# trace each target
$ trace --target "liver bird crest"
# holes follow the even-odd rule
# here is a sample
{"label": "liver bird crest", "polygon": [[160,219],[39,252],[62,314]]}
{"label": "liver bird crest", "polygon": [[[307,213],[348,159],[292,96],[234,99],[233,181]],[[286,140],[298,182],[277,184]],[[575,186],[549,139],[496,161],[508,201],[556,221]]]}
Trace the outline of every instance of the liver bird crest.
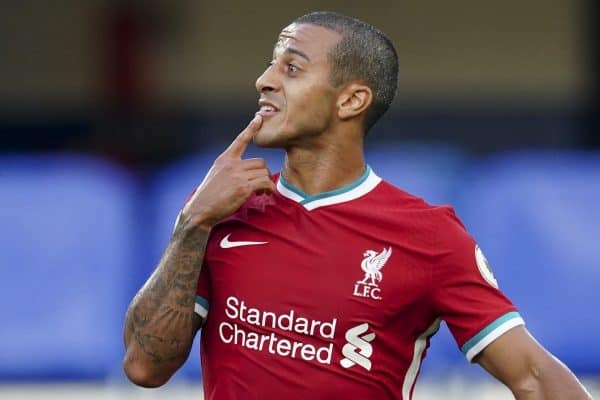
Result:
{"label": "liver bird crest", "polygon": [[[373,250],[366,250],[363,255],[365,257],[361,263],[361,268],[365,273],[364,279],[360,283],[372,285],[373,286],[377,286],[377,282],[382,281],[382,274],[381,270],[391,255],[392,251],[390,246],[389,248],[385,248],[379,253]],[[370,283],[366,282],[370,279]]]}

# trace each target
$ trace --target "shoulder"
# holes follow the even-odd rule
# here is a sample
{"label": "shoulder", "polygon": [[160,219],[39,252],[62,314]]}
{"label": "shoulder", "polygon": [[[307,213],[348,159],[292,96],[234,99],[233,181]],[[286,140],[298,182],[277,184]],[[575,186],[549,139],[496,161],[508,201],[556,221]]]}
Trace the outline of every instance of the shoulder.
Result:
{"label": "shoulder", "polygon": [[428,203],[422,198],[408,192],[383,179],[382,179],[373,192],[374,197],[378,199],[395,202],[399,207],[404,209],[425,210],[437,207]]}
{"label": "shoulder", "polygon": [[429,247],[431,253],[448,253],[451,248],[464,247],[464,242],[468,240],[469,236],[464,226],[456,214],[452,206],[448,205],[434,205],[429,203],[424,199],[395,186],[383,179],[371,194],[366,202],[361,204],[364,213],[370,216],[374,215],[386,227],[407,240],[414,241],[416,245]]}
{"label": "shoulder", "polygon": [[424,199],[408,192],[382,179],[380,183],[374,191],[373,196],[376,200],[387,203],[389,211],[414,213],[416,218],[421,218],[430,222],[436,223],[438,227],[448,227],[459,228],[464,230],[464,226],[457,216],[453,207],[447,204],[439,205],[434,205],[429,203]]}

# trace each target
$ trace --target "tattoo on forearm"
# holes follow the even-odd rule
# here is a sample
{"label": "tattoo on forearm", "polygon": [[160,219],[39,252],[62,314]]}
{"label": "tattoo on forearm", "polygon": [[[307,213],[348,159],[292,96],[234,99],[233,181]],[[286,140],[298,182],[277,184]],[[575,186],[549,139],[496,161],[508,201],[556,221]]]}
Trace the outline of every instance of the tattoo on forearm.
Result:
{"label": "tattoo on forearm", "polygon": [[133,300],[127,312],[125,336],[126,346],[137,345],[150,359],[157,366],[186,357],[195,333],[194,328],[194,307],[197,283],[205,249],[207,237],[207,233],[186,234],[182,228],[175,232],[158,266],[148,281]]}

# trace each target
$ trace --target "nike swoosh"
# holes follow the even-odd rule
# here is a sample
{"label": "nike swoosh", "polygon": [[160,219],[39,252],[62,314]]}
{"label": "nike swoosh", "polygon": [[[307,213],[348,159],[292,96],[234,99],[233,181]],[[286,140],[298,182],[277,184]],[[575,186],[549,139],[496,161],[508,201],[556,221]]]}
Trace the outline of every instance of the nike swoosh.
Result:
{"label": "nike swoosh", "polygon": [[247,241],[230,241],[229,238],[231,234],[227,234],[220,242],[220,247],[225,249],[230,248],[244,246],[259,245],[266,244],[269,242]]}

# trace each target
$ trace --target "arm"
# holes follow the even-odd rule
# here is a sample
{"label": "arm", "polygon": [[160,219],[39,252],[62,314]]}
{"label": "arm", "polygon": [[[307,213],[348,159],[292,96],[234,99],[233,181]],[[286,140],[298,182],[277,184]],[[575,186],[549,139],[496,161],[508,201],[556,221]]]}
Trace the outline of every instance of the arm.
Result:
{"label": "arm", "polygon": [[522,325],[510,330],[488,345],[474,360],[509,388],[518,400],[581,400],[592,400],[591,396],[568,368],[540,345]]}
{"label": "arm", "polygon": [[201,319],[194,311],[194,302],[198,278],[208,235],[208,231],[189,227],[180,219],[172,238],[156,270],[132,301],[127,312],[124,332],[126,352],[123,364],[124,369],[130,380],[139,385],[147,387],[156,387],[165,383],[187,358],[195,335],[201,324]]}
{"label": "arm", "polygon": [[155,387],[163,385],[188,357],[194,337],[202,322],[194,311],[196,288],[210,229],[218,222],[235,212],[254,191],[274,191],[274,186],[264,160],[258,159],[241,160],[241,156],[249,143],[260,128],[262,121],[257,115],[248,126],[216,160],[203,181],[182,210],[170,242],[153,274],[132,301],[126,315],[124,334],[126,352],[122,366],[130,380],[139,385],[147,387]]}

